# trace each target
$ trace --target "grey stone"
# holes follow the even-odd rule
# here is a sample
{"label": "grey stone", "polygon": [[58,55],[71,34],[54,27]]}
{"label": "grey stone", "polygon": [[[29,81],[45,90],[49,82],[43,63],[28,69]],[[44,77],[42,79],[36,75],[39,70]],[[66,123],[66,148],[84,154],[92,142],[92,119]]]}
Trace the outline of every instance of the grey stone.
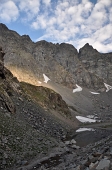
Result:
{"label": "grey stone", "polygon": [[109,168],[110,164],[110,160],[102,159],[99,163],[97,167],[96,166],[96,170],[103,170],[105,168]]}
{"label": "grey stone", "polygon": [[2,164],[5,165],[7,164],[5,159],[3,159]]}
{"label": "grey stone", "polygon": [[98,161],[94,163],[92,163],[89,165],[89,169],[92,170],[94,167],[95,169],[98,164]]}
{"label": "grey stone", "polygon": [[71,144],[70,141],[66,141],[65,144],[66,145],[70,145]]}
{"label": "grey stone", "polygon": [[76,142],[73,138],[70,142],[72,144],[76,144]]}
{"label": "grey stone", "polygon": [[76,145],[72,145],[71,147],[75,149],[80,149],[80,147]]}
{"label": "grey stone", "polygon": [[110,155],[112,155],[112,147],[110,147]]}

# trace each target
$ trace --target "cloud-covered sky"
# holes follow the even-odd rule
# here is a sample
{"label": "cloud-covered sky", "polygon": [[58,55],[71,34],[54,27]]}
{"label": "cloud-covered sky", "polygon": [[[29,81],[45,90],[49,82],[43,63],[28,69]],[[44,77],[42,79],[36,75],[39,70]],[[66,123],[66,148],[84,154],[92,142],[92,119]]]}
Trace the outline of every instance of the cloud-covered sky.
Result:
{"label": "cloud-covered sky", "polygon": [[72,44],[78,49],[82,47],[84,44],[88,43],[96,49],[101,52],[107,52],[112,51],[112,0],[0,0],[0,22],[5,24],[10,29],[17,31],[21,35],[28,34],[33,41],[45,40],[51,42],[56,43],[60,43],[64,42]]}

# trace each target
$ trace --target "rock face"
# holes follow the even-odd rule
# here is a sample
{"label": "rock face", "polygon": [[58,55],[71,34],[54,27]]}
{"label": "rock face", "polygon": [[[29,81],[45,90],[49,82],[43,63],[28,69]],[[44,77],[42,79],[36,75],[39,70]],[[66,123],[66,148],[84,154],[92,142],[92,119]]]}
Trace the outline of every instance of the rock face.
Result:
{"label": "rock face", "polygon": [[[103,80],[105,82],[112,84],[112,53],[104,54],[102,54],[100,53],[87,43],[84,47],[79,50],[79,58],[80,60],[83,64],[87,71],[89,71],[93,78],[93,80],[95,75],[97,78],[97,79]],[[94,80],[92,81],[95,82]],[[101,84],[101,81],[100,82]]]}
{"label": "rock face", "polygon": [[61,43],[63,44],[57,44],[49,43],[45,41],[41,41],[36,43],[32,42],[29,36],[25,35],[21,36],[15,32],[7,28],[4,24],[0,24],[0,43],[3,47],[3,48],[6,53],[4,60],[5,61],[5,65],[13,74],[15,76],[21,81],[28,82],[38,86],[38,81],[43,81],[43,73],[47,75],[51,80],[62,85],[73,88],[77,84],[81,86],[89,88],[100,89],[104,88],[103,81],[111,85],[112,83],[112,74],[111,70],[112,66],[112,53],[106,54],[101,54],[91,46],[87,44],[82,48],[78,52],[75,47],[69,44]]}
{"label": "rock face", "polygon": [[[6,80],[3,79],[6,79],[5,72],[4,64],[3,60],[4,62],[3,58],[5,53],[3,52],[1,46],[0,48],[0,100],[3,106],[7,108],[9,112],[14,113],[15,113],[15,107],[12,101],[7,92],[10,88],[10,85],[8,85],[8,82],[4,83]],[[2,86],[2,85],[6,87],[4,88],[8,88],[7,89],[6,91]],[[8,72],[7,73],[8,75]]]}
{"label": "rock face", "polygon": [[2,47],[0,47],[0,76],[1,78],[5,78],[4,71],[4,64],[3,63],[4,59],[3,58],[5,53],[2,51]]}

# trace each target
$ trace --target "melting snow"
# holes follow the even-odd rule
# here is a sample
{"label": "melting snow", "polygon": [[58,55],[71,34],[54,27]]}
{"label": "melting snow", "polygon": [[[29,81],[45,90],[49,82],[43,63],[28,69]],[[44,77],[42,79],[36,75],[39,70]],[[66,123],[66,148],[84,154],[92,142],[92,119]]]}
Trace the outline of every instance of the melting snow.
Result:
{"label": "melting snow", "polygon": [[89,115],[86,117],[92,119],[93,118],[94,120],[94,115]]}
{"label": "melting snow", "polygon": [[89,131],[96,131],[92,128],[80,128],[76,130],[76,132]]}
{"label": "melting snow", "polygon": [[112,86],[109,85],[105,83],[104,84],[107,89],[106,92],[108,92],[111,88],[112,90]]}
{"label": "melting snow", "polygon": [[82,88],[76,84],[77,88],[75,89],[73,89],[73,93],[77,92],[82,91]]}
{"label": "melting snow", "polygon": [[95,94],[99,94],[101,93],[93,92],[90,91],[90,93]]}
{"label": "melting snow", "polygon": [[96,122],[96,120],[84,117],[80,116],[76,116],[76,117],[79,121],[83,123],[90,122],[91,123],[92,122]]}
{"label": "melting snow", "polygon": [[46,83],[50,80],[44,73],[43,75],[45,84]]}
{"label": "melting snow", "polygon": [[94,119],[98,119],[98,117],[94,115],[88,115],[87,118]]}

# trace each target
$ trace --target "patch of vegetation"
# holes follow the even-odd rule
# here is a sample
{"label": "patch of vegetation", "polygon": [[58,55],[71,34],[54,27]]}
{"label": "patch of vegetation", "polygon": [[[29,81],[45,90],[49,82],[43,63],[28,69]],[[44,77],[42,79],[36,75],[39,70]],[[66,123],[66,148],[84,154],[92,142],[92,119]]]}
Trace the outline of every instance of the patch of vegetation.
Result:
{"label": "patch of vegetation", "polygon": [[32,99],[37,102],[43,104],[41,103],[46,102],[44,101],[48,99],[46,95],[45,96],[45,92],[43,89],[43,92],[40,86],[39,88],[30,84],[23,82],[19,83],[21,84],[22,88],[24,91],[26,95],[27,95]]}
{"label": "patch of vegetation", "polygon": [[64,116],[71,117],[70,112],[67,105],[66,105],[65,101],[63,101],[62,97],[54,91],[45,87],[40,86],[36,86],[23,82],[20,83],[23,90],[26,95],[29,96],[30,99],[37,103],[41,106],[48,110],[49,110],[49,109],[58,111],[58,112]]}

